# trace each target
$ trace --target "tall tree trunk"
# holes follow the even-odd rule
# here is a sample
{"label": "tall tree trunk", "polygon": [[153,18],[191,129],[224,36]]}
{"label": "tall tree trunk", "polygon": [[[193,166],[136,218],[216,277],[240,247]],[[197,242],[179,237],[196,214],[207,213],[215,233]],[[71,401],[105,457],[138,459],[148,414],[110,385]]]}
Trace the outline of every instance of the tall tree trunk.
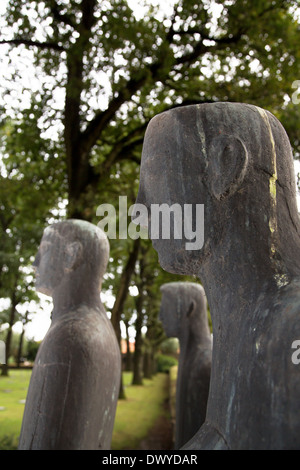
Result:
{"label": "tall tree trunk", "polygon": [[142,351],[143,341],[142,337],[143,315],[142,309],[143,307],[143,297],[142,288],[139,289],[140,293],[136,301],[137,317],[135,325],[136,332],[135,343],[135,348],[133,362],[133,374],[132,385],[143,385],[143,356]]}
{"label": "tall tree trunk", "polygon": [[126,351],[125,366],[125,370],[127,371],[131,371],[132,369],[132,354],[130,350],[129,332],[128,331],[129,322],[128,321],[124,321],[126,329]]}
{"label": "tall tree trunk", "polygon": [[151,379],[153,375],[154,371],[153,362],[153,352],[152,348],[150,344],[147,344],[147,345],[144,351],[143,364],[143,366],[144,378]]}
{"label": "tall tree trunk", "polygon": [[[139,238],[134,241],[133,248],[130,254],[121,276],[120,281],[118,292],[116,298],[114,305],[112,309],[111,321],[113,326],[120,346],[121,346],[121,331],[120,324],[121,316],[126,299],[127,298],[130,281],[134,271],[136,262],[138,257],[140,242]],[[122,376],[121,372],[121,381],[120,385],[119,398],[121,399],[125,398],[125,394],[124,390]]]}
{"label": "tall tree trunk", "polygon": [[14,287],[11,298],[10,315],[9,321],[9,325],[6,338],[6,363],[2,365],[2,370],[1,375],[3,376],[7,376],[9,375],[8,368],[8,360],[10,356],[11,345],[12,335],[12,328],[15,322],[16,307],[18,302],[17,301],[16,289],[17,285],[18,279],[16,278]]}
{"label": "tall tree trunk", "polygon": [[24,327],[27,322],[28,318],[28,312],[26,312],[25,317],[23,322],[22,320],[22,331],[20,335],[18,348],[17,359],[17,367],[20,367],[22,353],[24,336],[25,332],[25,328]]}

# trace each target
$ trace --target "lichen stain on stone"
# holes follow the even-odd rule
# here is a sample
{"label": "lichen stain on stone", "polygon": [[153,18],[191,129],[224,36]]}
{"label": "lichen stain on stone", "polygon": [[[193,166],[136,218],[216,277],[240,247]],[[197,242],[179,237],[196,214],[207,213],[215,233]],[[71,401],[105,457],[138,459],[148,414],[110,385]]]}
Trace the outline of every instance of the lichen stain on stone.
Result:
{"label": "lichen stain on stone", "polygon": [[289,279],[287,275],[285,274],[277,274],[274,276],[277,286],[280,288],[285,286],[289,283]]}
{"label": "lichen stain on stone", "polygon": [[272,174],[274,175],[271,178],[270,176],[269,185],[271,198],[276,202],[276,184],[277,178],[276,174]]}
{"label": "lichen stain on stone", "polygon": [[277,230],[277,205],[276,194],[277,170],[277,157],[275,143],[273,134],[268,116],[265,110],[258,107],[256,108],[264,121],[265,121],[268,131],[272,148],[272,175],[269,180],[269,189],[271,201],[271,215],[269,221],[269,227],[271,234],[272,241],[271,244],[271,255],[273,258],[276,252],[274,240],[275,233]]}
{"label": "lichen stain on stone", "polygon": [[[269,228],[272,234],[273,233],[275,232],[277,227],[276,220],[275,221],[272,217],[272,219],[270,219],[269,224]],[[273,246],[272,244],[271,251],[273,253],[275,253],[275,249],[273,252]]]}

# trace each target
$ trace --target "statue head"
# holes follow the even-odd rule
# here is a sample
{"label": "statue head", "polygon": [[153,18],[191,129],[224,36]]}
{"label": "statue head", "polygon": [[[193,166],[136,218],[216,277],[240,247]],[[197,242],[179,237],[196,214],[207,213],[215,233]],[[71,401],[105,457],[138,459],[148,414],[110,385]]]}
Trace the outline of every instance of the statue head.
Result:
{"label": "statue head", "polygon": [[[298,238],[298,216],[296,204],[295,179],[290,142],[282,125],[271,113],[252,105],[225,102],[220,103],[195,105],[172,109],[156,116],[150,121],[145,136],[143,148],[140,175],[140,184],[137,203],[144,204],[148,209],[151,224],[151,206],[166,204],[170,207],[178,203],[184,213],[184,204],[195,208],[198,204],[204,206],[204,242],[202,248],[195,250],[186,250],[186,244],[189,240],[184,236],[184,226],[182,239],[164,239],[160,237],[151,241],[158,253],[161,266],[167,271],[180,274],[199,274],[199,267],[221,246],[224,251],[230,244],[235,245],[237,252],[251,246],[251,257],[256,251],[258,260],[265,253],[277,263],[282,257],[281,251],[292,258],[292,253],[287,253],[286,241],[283,236],[283,227],[289,227],[288,236]],[[195,230],[198,221],[195,218],[192,222]],[[259,240],[265,240],[259,248]],[[257,248],[252,249],[255,241]]]}
{"label": "statue head", "polygon": [[170,282],[162,285],[160,289],[162,293],[160,312],[159,316],[163,324],[165,333],[169,337],[175,337],[181,339],[186,333],[191,332],[196,336],[201,336],[204,334],[209,334],[207,315],[207,303],[205,293],[203,288],[200,284],[189,282]]}
{"label": "statue head", "polygon": [[74,219],[70,219],[51,225],[45,229],[43,235],[37,255],[33,264],[36,274],[36,290],[52,297],[57,288],[68,285],[74,289],[81,289],[86,292],[87,297],[90,289],[94,288],[100,292],[102,280],[104,274],[107,266],[109,254],[109,244],[106,235],[100,228],[86,221]]}

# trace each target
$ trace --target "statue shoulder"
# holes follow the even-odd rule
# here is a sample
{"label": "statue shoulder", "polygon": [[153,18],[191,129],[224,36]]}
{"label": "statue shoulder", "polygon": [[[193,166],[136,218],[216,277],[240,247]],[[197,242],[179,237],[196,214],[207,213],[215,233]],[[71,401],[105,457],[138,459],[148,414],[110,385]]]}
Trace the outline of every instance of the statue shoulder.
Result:
{"label": "statue shoulder", "polygon": [[101,311],[97,308],[81,307],[63,315],[58,315],[51,325],[39,349],[39,356],[42,356],[45,361],[47,356],[67,357],[72,356],[74,350],[85,355],[88,350],[91,355],[97,354],[105,348],[107,351],[119,353],[119,349],[115,333],[105,311]]}

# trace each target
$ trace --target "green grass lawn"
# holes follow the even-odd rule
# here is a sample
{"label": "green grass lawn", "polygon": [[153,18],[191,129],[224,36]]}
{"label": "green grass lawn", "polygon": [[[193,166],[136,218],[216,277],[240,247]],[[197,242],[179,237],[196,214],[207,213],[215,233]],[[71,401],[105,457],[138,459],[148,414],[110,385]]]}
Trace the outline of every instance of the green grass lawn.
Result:
{"label": "green grass lawn", "polygon": [[117,408],[115,423],[111,448],[114,450],[128,450],[137,449],[139,444],[147,435],[149,431],[161,414],[165,413],[163,406],[165,401],[168,397],[168,374],[157,374],[150,380],[144,379],[142,386],[129,386],[131,379],[131,373],[125,373],[124,380],[126,400],[119,400]]}
{"label": "green grass lawn", "polygon": [[26,397],[31,374],[31,370],[12,370],[9,371],[9,377],[4,377],[0,376],[0,449],[9,448],[16,448],[18,444],[18,438],[20,431],[24,408],[24,404]]}
{"label": "green grass lawn", "polygon": [[[134,449],[138,448],[139,443],[147,434],[161,413],[165,413],[163,406],[164,402],[168,396],[168,374],[157,374],[150,380],[145,379],[143,386],[130,386],[132,374],[125,372],[123,376],[126,398],[126,400],[119,400],[117,408],[114,431],[112,441],[112,450],[129,449]],[[12,370],[9,371],[9,377],[4,377],[0,376],[0,450],[17,448],[23,413],[24,411],[24,401],[26,396],[31,374],[31,370]]]}

